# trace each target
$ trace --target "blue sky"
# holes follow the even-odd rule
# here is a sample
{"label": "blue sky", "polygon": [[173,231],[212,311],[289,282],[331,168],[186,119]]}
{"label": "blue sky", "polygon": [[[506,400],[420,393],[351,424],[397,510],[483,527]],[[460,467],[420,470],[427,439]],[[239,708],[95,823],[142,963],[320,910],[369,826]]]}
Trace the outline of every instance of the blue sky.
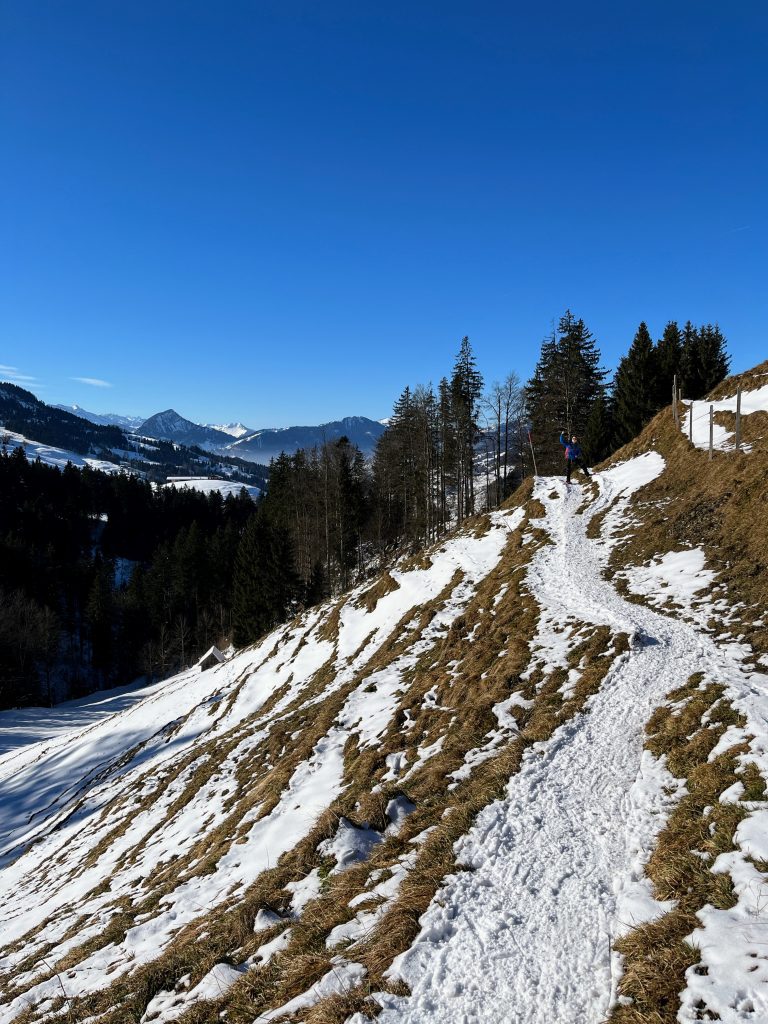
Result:
{"label": "blue sky", "polygon": [[462,335],[469,334],[486,379],[531,372],[543,337],[567,306],[585,318],[612,368],[644,318],[657,338],[668,319],[721,322],[738,371],[768,356],[766,296],[768,9],[760,2],[515,3],[222,2],[2,0],[0,16],[0,364],[47,401],[146,415],[170,406],[198,421],[241,419],[253,426],[316,422],[350,414],[385,416],[404,384],[426,383],[449,371]]}

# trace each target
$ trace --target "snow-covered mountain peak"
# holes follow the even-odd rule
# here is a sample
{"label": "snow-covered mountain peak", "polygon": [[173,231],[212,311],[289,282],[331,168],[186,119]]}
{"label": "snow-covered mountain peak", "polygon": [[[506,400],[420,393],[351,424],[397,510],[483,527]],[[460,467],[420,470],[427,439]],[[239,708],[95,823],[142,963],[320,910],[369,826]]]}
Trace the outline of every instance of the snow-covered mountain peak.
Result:
{"label": "snow-covered mountain peak", "polygon": [[206,427],[229,435],[234,438],[238,439],[254,431],[240,422],[225,424],[205,424]]}

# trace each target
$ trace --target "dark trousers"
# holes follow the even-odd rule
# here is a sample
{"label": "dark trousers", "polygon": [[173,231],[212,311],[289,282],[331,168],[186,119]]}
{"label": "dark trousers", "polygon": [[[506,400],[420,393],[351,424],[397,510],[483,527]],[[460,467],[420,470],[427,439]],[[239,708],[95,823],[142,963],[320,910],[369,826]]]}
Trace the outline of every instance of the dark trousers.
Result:
{"label": "dark trousers", "polygon": [[569,484],[571,481],[571,474],[573,466],[578,466],[586,476],[590,475],[583,457],[578,459],[567,459],[566,462],[567,466],[566,479]]}

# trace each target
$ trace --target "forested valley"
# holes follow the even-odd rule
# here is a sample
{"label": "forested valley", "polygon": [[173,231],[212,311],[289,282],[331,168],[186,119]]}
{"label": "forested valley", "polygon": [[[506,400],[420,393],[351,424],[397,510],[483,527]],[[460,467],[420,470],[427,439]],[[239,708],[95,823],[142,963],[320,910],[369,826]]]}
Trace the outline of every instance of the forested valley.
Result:
{"label": "forested valley", "polygon": [[467,337],[463,339],[452,372],[436,385],[405,387],[370,462],[346,438],[272,461],[267,491],[256,504],[245,494],[230,498],[153,485],[137,476],[66,467],[64,471],[26,460],[22,450],[0,453],[0,706],[49,703],[141,678],[152,681],[193,663],[211,646],[246,645],[299,610],[346,590],[403,551],[417,553],[480,509],[496,507],[532,472],[558,472],[563,460],[558,433],[578,434],[590,463],[598,462],[635,435],[656,412],[669,403],[675,375],[685,398],[698,399],[725,377],[729,363],[724,338],[718,326],[669,323],[656,344],[643,322],[610,382],[597,343],[583,321],[567,312],[544,344],[533,377],[524,385],[512,369],[504,380],[486,385]]}

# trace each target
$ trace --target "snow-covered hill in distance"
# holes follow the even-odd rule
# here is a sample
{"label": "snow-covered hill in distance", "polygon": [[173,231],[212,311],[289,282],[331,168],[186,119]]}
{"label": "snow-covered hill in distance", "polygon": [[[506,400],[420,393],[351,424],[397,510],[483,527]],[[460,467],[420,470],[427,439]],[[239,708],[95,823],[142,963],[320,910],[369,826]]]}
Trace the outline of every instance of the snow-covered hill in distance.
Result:
{"label": "snow-covered hill in distance", "polygon": [[[230,435],[223,433],[217,435],[222,447],[217,452],[179,442],[141,435],[134,429],[144,421],[111,413],[100,415],[75,407],[76,411],[44,403],[32,393],[11,382],[0,382],[0,450],[9,453],[17,449],[23,450],[28,458],[61,469],[69,463],[77,467],[87,466],[110,472],[121,472],[140,476],[160,485],[175,477],[200,478],[203,482],[198,488],[210,490],[215,486],[224,494],[243,485],[253,497],[265,489],[269,469],[253,461],[230,456],[223,450],[232,439]],[[131,424],[131,428],[118,425],[121,419]],[[194,429],[204,434],[204,428],[191,424]]]}

